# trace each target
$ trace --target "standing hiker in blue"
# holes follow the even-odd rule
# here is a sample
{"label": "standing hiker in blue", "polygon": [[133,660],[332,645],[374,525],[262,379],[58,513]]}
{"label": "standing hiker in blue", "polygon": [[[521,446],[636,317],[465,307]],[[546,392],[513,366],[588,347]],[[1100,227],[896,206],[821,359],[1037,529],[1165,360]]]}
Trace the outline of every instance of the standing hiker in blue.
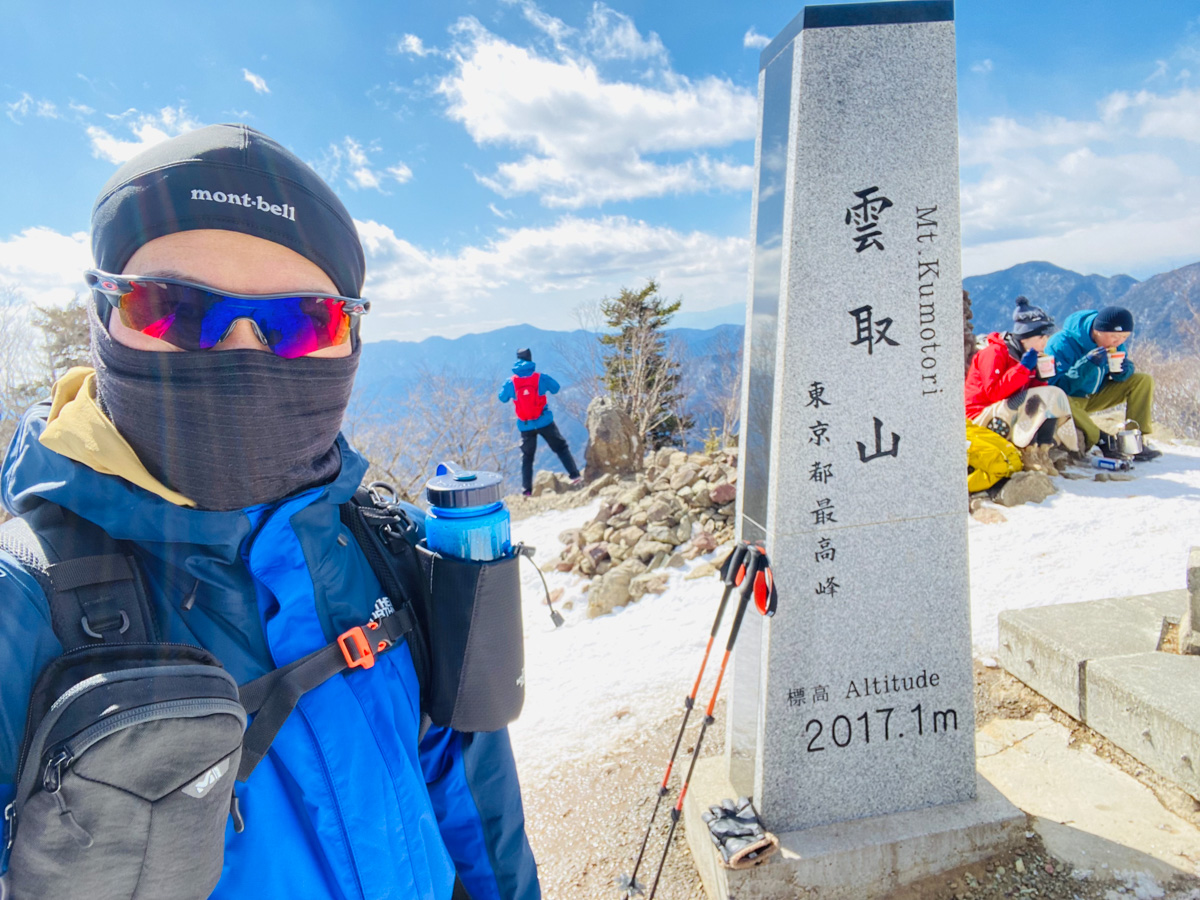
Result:
{"label": "standing hiker in blue", "polygon": [[546,394],[558,393],[560,385],[550,376],[536,371],[536,365],[532,360],[531,351],[527,348],[517,350],[517,360],[512,367],[513,376],[502,385],[498,397],[501,402],[513,401],[522,440],[522,475],[523,495],[530,496],[532,492],[533,467],[538,435],[542,436],[551,449],[559,458],[573,484],[579,484],[582,479],[566,441],[553,421],[553,416],[546,399]]}
{"label": "standing hiker in blue", "polygon": [[[0,469],[2,505],[39,535],[102,530],[119,542],[164,648],[192,645],[210,652],[239,686],[332,647],[395,612],[339,508],[355,494],[369,466],[339,432],[359,359],[364,255],[352,218],[330,187],[299,158],[265,135],[241,125],[213,125],[146,149],[114,173],[92,211],[92,367],[71,369],[54,387],[52,399],[25,414]],[[373,646],[364,639],[356,661],[342,643],[348,668],[305,690],[248,780],[236,784],[237,805],[218,808],[214,846],[182,833],[146,849],[144,860],[109,849],[153,824],[79,805],[89,749],[38,772],[41,817],[7,808],[5,836],[17,842],[0,860],[12,897],[129,897],[111,887],[130,870],[145,900],[206,896],[219,900],[539,900],[538,872],[526,837],[516,769],[506,729],[474,734],[431,725],[422,713],[417,672],[405,639],[358,668]],[[64,651],[50,614],[69,585],[0,550],[0,806],[13,800],[21,743],[35,678]],[[228,759],[169,788],[160,803],[199,804],[233,781]],[[107,641],[130,627],[123,615],[107,624],[84,615],[83,630]],[[166,771],[185,746],[167,744],[150,767]],[[29,890],[33,878],[59,878],[70,891]],[[133,747],[156,738],[131,729],[117,733]],[[72,580],[89,572],[73,559]]]}

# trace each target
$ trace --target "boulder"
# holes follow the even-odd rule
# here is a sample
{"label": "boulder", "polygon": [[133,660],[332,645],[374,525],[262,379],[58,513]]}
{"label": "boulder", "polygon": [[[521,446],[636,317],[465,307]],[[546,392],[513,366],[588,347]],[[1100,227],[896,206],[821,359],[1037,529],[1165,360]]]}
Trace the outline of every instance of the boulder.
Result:
{"label": "boulder", "polygon": [[585,452],[585,473],[590,480],[607,474],[622,475],[634,473],[640,466],[642,459],[641,442],[632,418],[623,410],[617,407],[608,397],[594,398],[588,406],[586,425],[589,437]]}
{"label": "boulder", "polygon": [[588,485],[585,494],[588,497],[596,497],[603,489],[617,483],[617,476],[613,473],[609,472],[601,475]]}
{"label": "boulder", "polygon": [[685,576],[685,580],[695,580],[716,575],[718,571],[717,567],[710,563],[702,563]]}
{"label": "boulder", "polygon": [[632,577],[629,587],[629,598],[636,600],[647,594],[661,594],[666,591],[668,583],[668,576],[664,573],[649,572]]}
{"label": "boulder", "polygon": [[653,456],[655,466],[660,469],[665,468],[670,465],[672,455],[676,452],[674,448],[668,447],[664,447],[655,452]]}
{"label": "boulder", "polygon": [[736,487],[733,483],[723,482],[711,486],[709,492],[711,503],[715,505],[725,505],[733,502],[736,498]]}
{"label": "boulder", "polygon": [[631,556],[635,556],[643,562],[648,563],[659,553],[670,553],[673,549],[673,544],[657,541],[647,537],[638,542],[632,549]]}
{"label": "boulder", "polygon": [[583,528],[582,535],[583,543],[588,544],[593,544],[603,539],[606,528],[605,522],[599,521],[594,521]]}
{"label": "boulder", "polygon": [[993,501],[1001,506],[1013,507],[1026,503],[1039,503],[1058,491],[1050,477],[1041,472],[1023,470],[1016,473],[1004,481],[993,493]]}
{"label": "boulder", "polygon": [[634,507],[641,500],[649,494],[649,490],[644,483],[638,482],[627,490],[618,495],[618,502],[622,504],[626,507]]}
{"label": "boulder", "polygon": [[559,541],[565,545],[569,546],[577,544],[582,545],[583,541],[581,529],[569,529],[561,533],[558,536]]}
{"label": "boulder", "polygon": [[611,613],[617,606],[623,606],[631,601],[630,584],[633,578],[646,572],[646,567],[637,560],[631,559],[621,563],[593,581],[588,593],[588,617],[593,618]]}
{"label": "boulder", "polygon": [[670,478],[670,485],[671,489],[677,492],[698,480],[700,475],[700,470],[697,466],[690,464],[686,464],[676,469]]}
{"label": "boulder", "polygon": [[536,473],[533,481],[532,490],[532,496],[541,496],[548,493],[553,494],[561,493],[565,489],[565,485],[560,482],[556,473],[542,470]]}
{"label": "boulder", "polygon": [[983,524],[997,524],[1006,522],[1007,519],[1002,512],[994,507],[988,506],[980,506],[971,513],[971,517]]}
{"label": "boulder", "polygon": [[633,547],[648,533],[639,528],[631,525],[620,530],[616,535],[616,539],[626,546]]}

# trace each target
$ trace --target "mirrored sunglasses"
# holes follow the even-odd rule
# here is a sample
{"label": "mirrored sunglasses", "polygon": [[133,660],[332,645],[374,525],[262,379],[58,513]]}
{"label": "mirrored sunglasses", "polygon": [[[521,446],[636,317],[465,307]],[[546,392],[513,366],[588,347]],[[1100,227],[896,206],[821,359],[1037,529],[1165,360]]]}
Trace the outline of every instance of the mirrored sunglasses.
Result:
{"label": "mirrored sunglasses", "polygon": [[189,351],[210,349],[227,337],[238,320],[249,319],[259,339],[278,357],[295,358],[349,341],[353,323],[370,309],[369,301],[319,293],[243,295],[217,291],[203,285],[171,278],[110,274],[90,269],[84,274],[90,288],[104,297],[115,310],[126,327]]}

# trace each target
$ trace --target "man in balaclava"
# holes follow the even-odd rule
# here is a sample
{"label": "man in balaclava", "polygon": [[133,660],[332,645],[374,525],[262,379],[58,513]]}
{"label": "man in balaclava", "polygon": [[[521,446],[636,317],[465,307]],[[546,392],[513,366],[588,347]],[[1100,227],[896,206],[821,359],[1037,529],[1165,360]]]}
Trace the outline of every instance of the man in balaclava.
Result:
{"label": "man in balaclava", "polygon": [[[165,640],[202,646],[242,685],[330,645],[342,629],[374,619],[386,597],[338,510],[357,490],[368,466],[339,433],[359,358],[364,256],[352,218],[331,189],[300,159],[269,138],[240,124],[199,129],[148,149],[116,171],[99,196],[92,217],[92,368],[74,368],[54,386],[53,401],[27,413],[3,462],[2,503],[14,515],[45,522],[47,509],[83,519],[117,539],[138,564],[153,615]],[[303,695],[246,783],[236,785],[245,830],[226,829],[223,870],[212,897],[218,900],[451,898],[535,900],[540,894],[506,730],[468,735],[423,722],[413,661],[406,645],[363,671],[330,678]],[[0,555],[0,806],[13,798],[18,753],[34,678],[62,649],[51,627],[43,585],[9,554]],[[133,826],[127,822],[82,823],[67,809],[60,819],[79,845]],[[187,854],[191,842],[182,839],[156,852]],[[196,785],[197,792],[223,774],[218,766]]]}
{"label": "man in balaclava", "polygon": [[559,459],[567,473],[572,485],[580,484],[582,479],[566,440],[560,433],[548,404],[547,395],[559,392],[560,387],[556,380],[544,373],[538,372],[529,348],[517,350],[517,358],[512,367],[512,376],[503,383],[498,394],[499,402],[506,403],[512,400],[521,437],[523,496],[530,496],[532,492],[534,458],[537,450],[538,436],[542,437]]}

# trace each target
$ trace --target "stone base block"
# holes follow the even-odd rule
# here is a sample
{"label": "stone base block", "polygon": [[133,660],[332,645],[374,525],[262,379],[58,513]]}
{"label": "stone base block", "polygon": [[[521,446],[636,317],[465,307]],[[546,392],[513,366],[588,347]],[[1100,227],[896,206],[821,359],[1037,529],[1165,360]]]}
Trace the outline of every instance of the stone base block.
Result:
{"label": "stone base block", "polygon": [[709,806],[734,795],[723,760],[719,757],[698,761],[684,807],[687,839],[709,900],[848,900],[881,896],[906,884],[987,858],[1024,840],[1027,817],[983,778],[977,775],[977,799],[780,834],[781,851],[757,868],[735,871],[722,868],[701,815]]}
{"label": "stone base block", "polygon": [[1200,799],[1200,657],[1160,653],[1148,653],[1091,661],[1087,669],[1087,697],[1088,725],[1156,771],[1177,784],[1195,798]]}
{"label": "stone base block", "polygon": [[1187,591],[1178,590],[1115,599],[1006,611],[999,615],[999,661],[1006,670],[1073,717],[1086,722],[1086,668],[1089,660],[1155,651],[1161,641],[1165,619],[1177,620],[1188,603]]}

